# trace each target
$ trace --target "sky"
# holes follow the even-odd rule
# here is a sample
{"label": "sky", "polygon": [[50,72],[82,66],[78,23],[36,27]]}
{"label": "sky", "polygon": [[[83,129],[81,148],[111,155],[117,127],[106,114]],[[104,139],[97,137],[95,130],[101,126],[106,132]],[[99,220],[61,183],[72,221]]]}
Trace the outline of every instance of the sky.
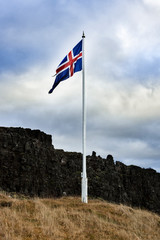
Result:
{"label": "sky", "polygon": [[91,155],[93,150],[104,159],[110,153],[116,161],[120,161],[127,165],[135,165],[145,168],[153,168],[160,173],[160,1],[156,0],[81,0],[29,0],[25,1],[19,0],[0,0],[0,126],[39,129],[44,132],[52,135],[52,142],[55,148],[70,151],[82,152],[82,73],[78,72],[72,77],[65,81],[61,82],[51,95],[47,93],[53,85],[56,68],[66,55],[81,39],[83,30],[86,36],[84,46],[85,52],[84,56],[85,68],[87,120],[87,155]]}

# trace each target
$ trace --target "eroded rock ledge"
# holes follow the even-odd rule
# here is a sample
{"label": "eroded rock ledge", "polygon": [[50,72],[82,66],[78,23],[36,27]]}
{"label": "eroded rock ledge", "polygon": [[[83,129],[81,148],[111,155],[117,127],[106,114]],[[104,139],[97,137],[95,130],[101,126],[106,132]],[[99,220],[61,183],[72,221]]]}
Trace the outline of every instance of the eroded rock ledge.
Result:
{"label": "eroded rock ledge", "polygon": [[[5,191],[25,194],[30,196],[53,197],[58,197],[64,195],[81,195],[81,181],[82,159],[82,154],[74,152],[66,152],[62,150],[54,149],[51,136],[44,133],[39,130],[35,130],[19,128],[12,128],[0,127],[0,188]],[[120,162],[115,162],[112,156],[108,155],[106,159],[97,156],[94,151],[91,156],[87,156],[87,165],[88,185],[89,197],[95,197],[102,198],[109,201],[117,203],[122,203],[133,206],[144,208],[156,212],[160,214],[160,173],[158,173],[152,169],[145,169],[135,166],[127,166]]]}

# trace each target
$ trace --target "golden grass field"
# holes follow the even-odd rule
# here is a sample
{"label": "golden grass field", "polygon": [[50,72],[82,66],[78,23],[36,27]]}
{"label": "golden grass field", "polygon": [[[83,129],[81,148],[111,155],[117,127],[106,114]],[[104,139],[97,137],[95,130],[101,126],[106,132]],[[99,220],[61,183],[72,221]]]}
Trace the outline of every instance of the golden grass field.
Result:
{"label": "golden grass field", "polygon": [[32,199],[15,196],[0,192],[0,240],[80,240],[155,240],[160,240],[160,216],[150,212],[121,205],[112,204],[101,200],[89,200],[88,204],[81,203],[81,199],[78,197],[65,197],[57,199],[42,199],[36,198]]}

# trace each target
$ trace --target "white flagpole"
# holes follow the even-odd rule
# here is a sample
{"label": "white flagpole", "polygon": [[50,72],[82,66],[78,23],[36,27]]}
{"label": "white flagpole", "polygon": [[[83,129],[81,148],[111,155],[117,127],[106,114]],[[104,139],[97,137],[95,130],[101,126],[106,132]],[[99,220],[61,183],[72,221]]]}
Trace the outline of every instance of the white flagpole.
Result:
{"label": "white flagpole", "polygon": [[83,158],[83,164],[82,181],[82,190],[81,188],[82,194],[82,202],[87,203],[88,203],[88,182],[86,168],[86,114],[85,97],[85,76],[84,59],[84,40],[85,36],[83,31],[82,40],[82,140]]}

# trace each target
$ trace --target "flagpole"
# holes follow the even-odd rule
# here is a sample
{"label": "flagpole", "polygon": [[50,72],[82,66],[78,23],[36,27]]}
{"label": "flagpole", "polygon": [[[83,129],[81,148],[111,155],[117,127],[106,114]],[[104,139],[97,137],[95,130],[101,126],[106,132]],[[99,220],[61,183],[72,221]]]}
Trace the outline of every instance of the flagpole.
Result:
{"label": "flagpole", "polygon": [[88,182],[86,168],[86,112],[85,95],[85,76],[84,59],[84,40],[85,36],[83,31],[82,40],[82,141],[83,159],[83,164],[82,181],[82,190],[81,188],[82,194],[82,202],[87,203],[88,203]]}

